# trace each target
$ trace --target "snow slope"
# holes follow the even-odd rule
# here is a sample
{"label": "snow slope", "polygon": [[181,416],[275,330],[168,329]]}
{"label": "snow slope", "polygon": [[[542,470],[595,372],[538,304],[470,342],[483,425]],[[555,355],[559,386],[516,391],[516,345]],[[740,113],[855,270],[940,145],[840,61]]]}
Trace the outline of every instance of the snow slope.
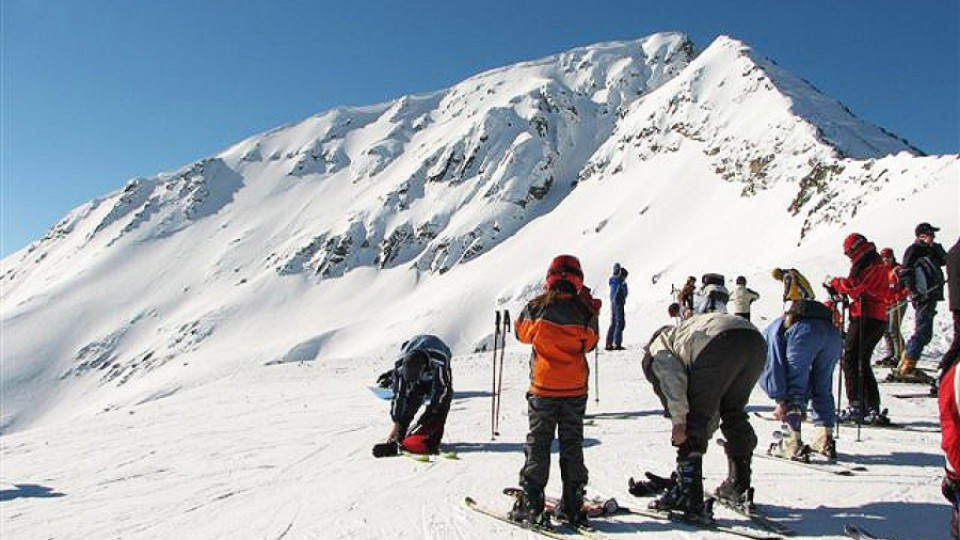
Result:
{"label": "snow slope", "polygon": [[[448,89],[367,107],[335,109],[249,139],[177,171],[132,180],[122,189],[73,210],[40,241],[4,259],[0,268],[2,533],[12,538],[332,538],[524,536],[459,508],[464,493],[505,506],[497,490],[515,482],[522,455],[525,350],[511,343],[501,439],[489,441],[489,348],[494,310],[519,308],[536,293],[550,258],[565,251],[581,257],[588,284],[604,297],[607,274],[615,261],[630,269],[625,353],[601,355],[601,412],[631,411],[629,420],[596,422],[587,451],[593,489],[623,498],[626,476],[671,462],[664,422],[638,371],[638,348],[663,321],[673,285],[706,271],[745,276],[762,297],[755,311],[760,326],[780,312],[779,284],[768,277],[773,266],[799,267],[812,281],[847,272],[841,240],[854,230],[902,254],[920,220],[937,224],[948,247],[960,234],[960,156],[925,156],[897,137],[856,118],[850,111],[732,38],[721,37],[701,52],[682,34],[666,33],[634,41],[603,43],[480,74]],[[758,498],[808,536],[834,536],[845,519],[865,519],[892,537],[941,538],[938,436],[934,433],[868,432],[858,444],[845,435],[840,450],[871,467],[863,479],[823,478],[776,464],[758,463]],[[389,363],[405,338],[424,331],[441,335],[455,351],[457,399],[447,438],[465,459],[425,465],[405,460],[372,461],[368,448],[386,434],[387,407],[365,388]],[[886,399],[892,417],[932,431],[937,412],[931,400],[907,401]],[[941,313],[923,363],[930,366],[946,348],[948,321]],[[667,535],[660,524],[610,526],[611,535]],[[713,451],[707,484],[723,474],[722,456]],[[770,406],[757,394],[753,406]],[[918,521],[896,520],[902,511]]]}

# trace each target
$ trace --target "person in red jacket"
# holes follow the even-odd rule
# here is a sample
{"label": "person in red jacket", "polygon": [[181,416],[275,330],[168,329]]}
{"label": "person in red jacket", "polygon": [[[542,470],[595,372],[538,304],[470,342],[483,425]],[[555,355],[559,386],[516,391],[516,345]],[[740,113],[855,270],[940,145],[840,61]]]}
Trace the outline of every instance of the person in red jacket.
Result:
{"label": "person in red jacket", "polygon": [[905,343],[901,330],[902,320],[906,310],[908,291],[898,292],[900,266],[892,249],[887,247],[880,251],[881,258],[888,272],[888,286],[890,290],[888,297],[889,303],[887,310],[889,322],[883,337],[887,347],[887,354],[875,363],[879,366],[896,367],[904,351]]}
{"label": "person in red jacket", "polygon": [[943,377],[939,391],[940,420],[942,431],[942,447],[946,457],[945,474],[941,487],[943,495],[950,503],[952,507],[950,532],[953,538],[960,538],[960,520],[957,515],[960,510],[960,371],[955,363]]}
{"label": "person in red jacket", "polygon": [[515,335],[519,342],[533,344],[530,362],[530,385],[527,393],[529,429],[525,446],[525,462],[520,472],[520,481],[523,491],[510,513],[510,519],[540,525],[549,523],[549,517],[544,511],[544,493],[550,470],[550,453],[555,431],[559,442],[560,468],[563,485],[559,518],[573,525],[586,525],[586,515],[582,508],[584,491],[589,476],[583,457],[583,423],[588,395],[589,370],[585,354],[596,347],[599,335],[598,318],[600,304],[583,285],[583,274],[579,260],[572,255],[561,255],[553,259],[546,276],[545,291],[527,304],[514,324]]}
{"label": "person in red jacket", "polygon": [[877,381],[872,370],[870,361],[874,350],[887,328],[887,308],[890,293],[888,271],[876,250],[876,246],[859,233],[853,233],[846,238],[843,245],[845,255],[851,260],[851,267],[847,278],[833,278],[829,283],[829,287],[841,295],[847,296],[851,299],[850,318],[843,352],[842,365],[849,408],[838,416],[840,421],[876,424],[890,424],[885,411],[880,409],[881,402]]}

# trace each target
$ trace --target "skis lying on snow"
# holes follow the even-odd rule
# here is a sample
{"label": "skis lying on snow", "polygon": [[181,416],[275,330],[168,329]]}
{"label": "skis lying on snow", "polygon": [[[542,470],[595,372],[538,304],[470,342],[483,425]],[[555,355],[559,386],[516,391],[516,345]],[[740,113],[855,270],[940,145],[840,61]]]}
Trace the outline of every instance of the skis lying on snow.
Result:
{"label": "skis lying on snow", "polygon": [[500,521],[541,535],[550,538],[565,540],[572,538],[580,537],[596,539],[601,539],[606,538],[592,529],[584,528],[577,528],[565,524],[561,524],[546,526],[538,526],[530,523],[511,520],[508,516],[487,508],[480,505],[472,498],[468,496],[464,498],[464,504],[470,509]]}
{"label": "skis lying on snow", "polygon": [[929,392],[925,392],[921,393],[914,393],[896,394],[892,394],[893,397],[901,399],[926,398],[938,398],[937,394]]}

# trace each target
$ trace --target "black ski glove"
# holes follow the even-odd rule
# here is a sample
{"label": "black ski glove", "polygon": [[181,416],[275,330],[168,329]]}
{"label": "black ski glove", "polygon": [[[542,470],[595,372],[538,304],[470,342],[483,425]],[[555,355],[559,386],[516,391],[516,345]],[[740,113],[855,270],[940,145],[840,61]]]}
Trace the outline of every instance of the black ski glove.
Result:
{"label": "black ski glove", "polygon": [[633,478],[629,478],[629,492],[633,495],[639,497],[654,496],[675,486],[677,482],[676,473],[672,473],[669,478],[659,476],[650,472],[644,472],[648,480],[636,482]]}
{"label": "black ski glove", "polygon": [[391,388],[393,384],[393,370],[389,370],[379,375],[376,381],[378,386],[378,387],[386,389]]}

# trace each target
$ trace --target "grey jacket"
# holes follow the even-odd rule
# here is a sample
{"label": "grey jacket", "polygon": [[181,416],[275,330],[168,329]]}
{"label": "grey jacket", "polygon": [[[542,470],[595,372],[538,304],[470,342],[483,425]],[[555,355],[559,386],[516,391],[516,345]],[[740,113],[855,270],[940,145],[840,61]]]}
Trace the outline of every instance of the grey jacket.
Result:
{"label": "grey jacket", "polygon": [[714,338],[725,331],[739,329],[749,329],[757,331],[756,327],[744,318],[723,313],[705,313],[691,318],[674,327],[664,330],[648,345],[648,353],[652,356],[651,369],[659,381],[661,390],[664,395],[673,424],[684,424],[689,410],[687,391],[689,370],[696,362],[699,355]]}

